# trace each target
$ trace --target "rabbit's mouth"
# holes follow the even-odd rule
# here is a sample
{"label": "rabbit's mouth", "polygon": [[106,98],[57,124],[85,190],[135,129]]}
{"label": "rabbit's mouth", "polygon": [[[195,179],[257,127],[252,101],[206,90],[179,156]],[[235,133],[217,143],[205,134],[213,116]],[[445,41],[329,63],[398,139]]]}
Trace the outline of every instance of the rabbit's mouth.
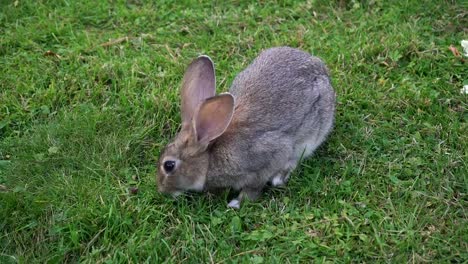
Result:
{"label": "rabbit's mouth", "polygon": [[168,190],[161,187],[158,187],[158,192],[164,195],[165,195],[169,196],[173,198],[177,198],[178,197],[184,193],[184,191],[180,190]]}
{"label": "rabbit's mouth", "polygon": [[179,190],[175,191],[166,194],[170,195],[173,199],[176,199],[182,196],[185,197],[193,197],[199,195],[200,195],[201,192],[199,191],[187,190],[185,191]]}
{"label": "rabbit's mouth", "polygon": [[173,188],[169,188],[163,184],[158,184],[158,185],[157,189],[159,193],[161,193],[165,195],[170,195],[175,196],[172,194],[177,193],[182,193],[182,191]]}

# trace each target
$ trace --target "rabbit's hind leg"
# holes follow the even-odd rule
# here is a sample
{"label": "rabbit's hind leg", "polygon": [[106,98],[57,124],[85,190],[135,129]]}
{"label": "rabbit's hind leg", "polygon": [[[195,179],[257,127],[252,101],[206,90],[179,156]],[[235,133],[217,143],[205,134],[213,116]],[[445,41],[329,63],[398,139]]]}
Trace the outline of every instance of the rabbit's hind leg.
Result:
{"label": "rabbit's hind leg", "polygon": [[271,178],[270,179],[270,184],[274,187],[280,187],[285,185],[288,181],[291,173],[295,168],[297,164],[297,161],[295,160],[290,160],[287,164],[285,168],[277,173]]}

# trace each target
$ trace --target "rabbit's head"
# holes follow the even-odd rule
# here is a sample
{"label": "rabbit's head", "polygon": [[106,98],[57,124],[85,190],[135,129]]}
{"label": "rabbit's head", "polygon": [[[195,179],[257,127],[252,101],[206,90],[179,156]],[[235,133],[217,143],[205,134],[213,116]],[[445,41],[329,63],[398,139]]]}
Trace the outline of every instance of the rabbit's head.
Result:
{"label": "rabbit's head", "polygon": [[206,183],[210,157],[209,147],[214,140],[224,133],[231,121],[234,110],[234,97],[228,93],[215,96],[215,79],[214,66],[211,60],[205,56],[200,56],[189,65],[184,75],[181,91],[181,109],[182,127],[174,141],[168,144],[160,156],[158,164],[157,184],[159,192],[177,195],[187,190],[196,191],[202,191]]}

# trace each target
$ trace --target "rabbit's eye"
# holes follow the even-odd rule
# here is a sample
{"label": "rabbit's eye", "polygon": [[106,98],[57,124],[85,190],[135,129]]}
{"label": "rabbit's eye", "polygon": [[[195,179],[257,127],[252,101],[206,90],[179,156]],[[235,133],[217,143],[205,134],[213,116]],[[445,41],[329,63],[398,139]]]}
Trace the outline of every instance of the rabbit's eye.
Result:
{"label": "rabbit's eye", "polygon": [[163,165],[164,169],[166,172],[170,172],[174,170],[176,164],[175,161],[171,160],[167,160],[169,161],[165,161]]}

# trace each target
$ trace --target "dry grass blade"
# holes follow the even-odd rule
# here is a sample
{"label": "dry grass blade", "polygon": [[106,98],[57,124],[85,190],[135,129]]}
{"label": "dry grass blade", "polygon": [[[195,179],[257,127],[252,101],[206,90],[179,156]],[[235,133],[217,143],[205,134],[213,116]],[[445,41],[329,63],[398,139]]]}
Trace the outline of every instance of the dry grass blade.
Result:
{"label": "dry grass blade", "polygon": [[54,52],[50,50],[47,50],[43,55],[46,57],[54,57],[58,59],[61,59],[61,56]]}
{"label": "dry grass blade", "polygon": [[123,42],[126,42],[130,40],[131,38],[127,36],[123,37],[115,39],[112,40],[112,39],[107,42],[100,44],[100,46],[104,47],[108,47],[119,44]]}

